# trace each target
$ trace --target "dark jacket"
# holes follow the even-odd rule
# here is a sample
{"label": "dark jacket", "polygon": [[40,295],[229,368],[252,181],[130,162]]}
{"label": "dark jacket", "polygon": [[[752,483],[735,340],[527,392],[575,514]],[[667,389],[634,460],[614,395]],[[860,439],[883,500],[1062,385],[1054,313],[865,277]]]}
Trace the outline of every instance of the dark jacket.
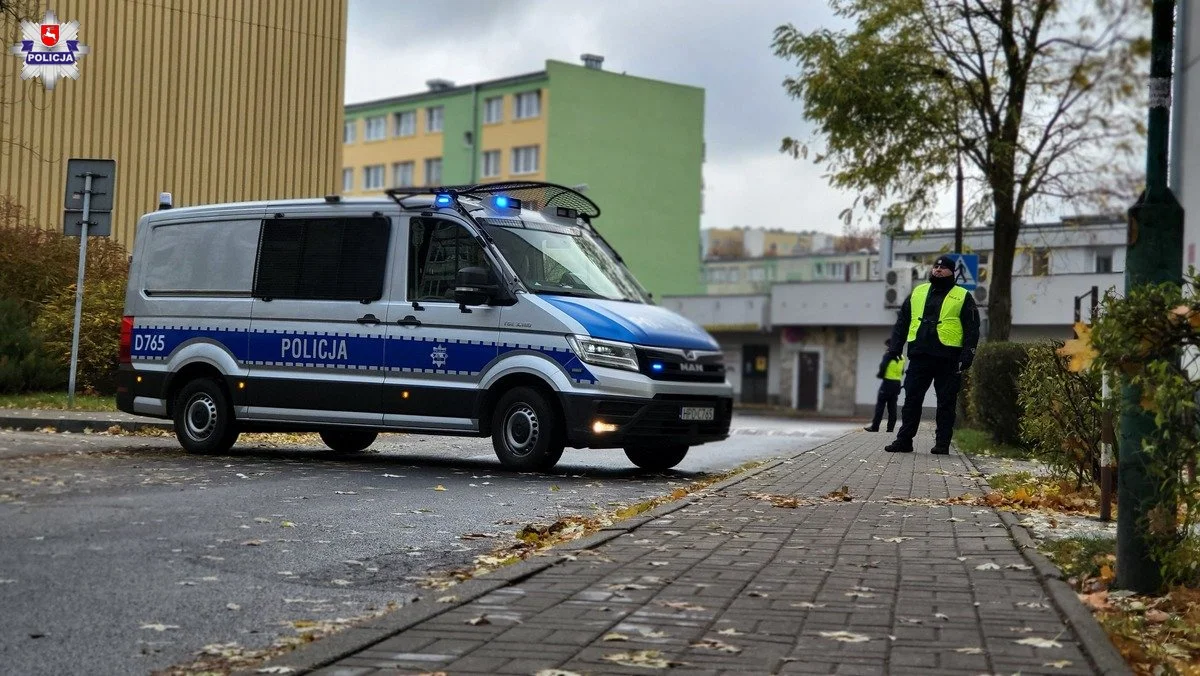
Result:
{"label": "dark jacket", "polygon": [[[963,327],[963,344],[961,348],[942,345],[936,329],[942,303],[951,286],[940,289],[936,286],[931,286],[924,308],[924,319],[918,328],[916,339],[908,345],[908,355],[911,359],[916,356],[926,356],[963,362],[968,367],[973,360],[979,337],[979,319],[977,306],[972,295],[968,293],[964,300],[960,316]],[[911,317],[911,293],[901,306],[891,337],[891,345],[904,345],[907,340]]]}

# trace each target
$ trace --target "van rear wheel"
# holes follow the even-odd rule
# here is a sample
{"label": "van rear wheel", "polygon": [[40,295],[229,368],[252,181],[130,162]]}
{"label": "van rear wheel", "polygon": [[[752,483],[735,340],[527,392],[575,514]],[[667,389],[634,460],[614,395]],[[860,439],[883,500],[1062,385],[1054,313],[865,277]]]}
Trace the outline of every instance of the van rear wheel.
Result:
{"label": "van rear wheel", "polygon": [[661,446],[632,446],[624,449],[627,456],[634,464],[640,468],[653,471],[659,471],[672,468],[679,464],[685,457],[689,449],[688,445],[663,445]]}
{"label": "van rear wheel", "polygon": [[529,387],[517,387],[504,394],[497,403],[493,413],[492,436],[494,449],[502,465],[509,469],[522,470],[547,470],[554,466],[562,456],[565,446],[562,421],[554,408],[543,394]]}
{"label": "van rear wheel", "polygon": [[240,435],[229,399],[220,383],[210,377],[189,381],[179,392],[175,400],[173,414],[174,428],[178,441],[187,452],[197,454],[216,454],[228,452]]}
{"label": "van rear wheel", "polygon": [[378,433],[373,431],[353,430],[324,430],[319,433],[322,440],[331,450],[341,453],[351,453],[361,451],[367,448],[376,440]]}

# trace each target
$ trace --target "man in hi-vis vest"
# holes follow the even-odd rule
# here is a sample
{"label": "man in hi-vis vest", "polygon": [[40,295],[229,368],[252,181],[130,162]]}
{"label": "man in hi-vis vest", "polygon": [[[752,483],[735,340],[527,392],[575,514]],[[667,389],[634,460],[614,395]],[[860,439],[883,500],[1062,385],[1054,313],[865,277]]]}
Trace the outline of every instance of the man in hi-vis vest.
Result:
{"label": "man in hi-vis vest", "polygon": [[887,349],[876,376],[882,380],[878,393],[876,406],[872,423],[864,428],[865,431],[878,432],[886,406],[888,416],[886,431],[891,433],[895,426],[898,396],[901,390],[901,381],[903,376],[904,358],[898,356],[894,357],[890,349],[892,340],[888,339],[884,344]]}
{"label": "man in hi-vis vest", "polygon": [[903,346],[907,342],[909,363],[903,386],[906,398],[902,410],[902,423],[896,439],[884,449],[888,452],[912,452],[926,392],[932,382],[937,396],[935,444],[931,452],[935,454],[948,454],[955,420],[956,402],[961,382],[961,373],[968,369],[973,361],[979,336],[979,316],[973,297],[955,282],[955,259],[944,255],[936,259],[928,282],[916,287],[900,308],[888,349],[891,356],[899,357]]}

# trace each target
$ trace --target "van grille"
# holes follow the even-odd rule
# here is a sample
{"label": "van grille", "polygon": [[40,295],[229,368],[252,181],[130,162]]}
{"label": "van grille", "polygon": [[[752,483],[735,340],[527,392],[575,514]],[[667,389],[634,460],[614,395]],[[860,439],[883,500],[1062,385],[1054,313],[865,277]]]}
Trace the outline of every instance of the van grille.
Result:
{"label": "van grille", "polygon": [[726,372],[723,353],[718,352],[709,352],[691,351],[695,359],[689,359],[678,350],[658,350],[638,347],[637,350],[640,372],[655,380],[695,382],[725,382]]}

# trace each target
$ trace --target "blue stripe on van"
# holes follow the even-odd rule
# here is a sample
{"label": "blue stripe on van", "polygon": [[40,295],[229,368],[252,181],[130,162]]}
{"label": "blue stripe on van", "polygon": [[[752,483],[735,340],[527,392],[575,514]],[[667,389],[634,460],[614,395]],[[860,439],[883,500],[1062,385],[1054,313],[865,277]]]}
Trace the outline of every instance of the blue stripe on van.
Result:
{"label": "blue stripe on van", "polygon": [[405,338],[393,338],[315,333],[261,332],[233,329],[139,326],[132,330],[131,358],[141,360],[165,360],[179,348],[192,341],[203,341],[221,345],[240,363],[251,365],[284,365],[374,370],[382,368],[395,371],[440,374],[478,374],[499,355],[519,350],[538,352],[559,364],[575,382],[590,384],[597,382],[595,376],[568,350],[522,344]]}

